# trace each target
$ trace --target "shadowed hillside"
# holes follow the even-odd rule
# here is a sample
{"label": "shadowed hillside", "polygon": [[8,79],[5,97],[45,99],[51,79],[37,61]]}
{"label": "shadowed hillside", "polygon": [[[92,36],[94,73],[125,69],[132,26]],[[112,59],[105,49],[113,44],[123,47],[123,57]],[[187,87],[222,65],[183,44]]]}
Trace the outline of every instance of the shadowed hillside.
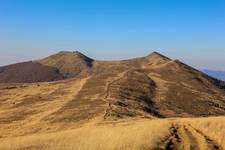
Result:
{"label": "shadowed hillside", "polygon": [[33,62],[29,61],[31,62],[28,62],[20,63],[2,67],[0,67],[0,83],[17,83],[17,82],[21,83],[38,82],[42,82],[59,80],[63,79],[63,76],[60,74],[58,69],[57,68],[48,66]]}

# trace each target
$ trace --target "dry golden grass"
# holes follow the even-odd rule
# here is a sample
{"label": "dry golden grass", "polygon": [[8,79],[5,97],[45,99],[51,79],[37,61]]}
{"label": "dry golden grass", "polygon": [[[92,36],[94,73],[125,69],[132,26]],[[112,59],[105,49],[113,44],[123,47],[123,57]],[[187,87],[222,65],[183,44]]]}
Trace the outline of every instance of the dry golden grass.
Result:
{"label": "dry golden grass", "polygon": [[194,119],[190,120],[192,125],[193,126],[197,129],[204,133],[204,134],[208,136],[212,139],[216,141],[217,143],[218,144],[223,147],[224,150],[225,148],[225,117],[210,117],[206,118],[202,118]]}
{"label": "dry golden grass", "polygon": [[[209,144],[215,143],[219,145],[223,150],[225,147],[225,117],[209,117],[207,118],[190,118],[158,119],[149,120],[147,119],[134,119],[132,120],[126,119],[118,121],[106,121],[98,120],[97,118],[89,122],[78,128],[74,129],[66,130],[58,132],[34,134],[24,136],[4,138],[0,139],[0,150],[25,150],[29,149],[36,150],[34,149],[57,150],[74,150],[72,149],[81,150],[115,150],[122,149],[129,150],[152,149],[156,148],[162,144],[166,146],[165,140],[167,140],[171,135],[171,127],[175,124],[179,127],[177,135],[181,138],[181,144],[185,147],[183,148],[189,149],[193,143],[196,143],[199,149],[204,150],[210,149]],[[208,137],[214,141],[206,141],[205,135]],[[191,138],[189,132],[192,134],[193,138]]]}
{"label": "dry golden grass", "polygon": [[74,99],[74,98],[85,83],[86,82],[86,78],[82,79],[75,79],[77,80],[72,79],[63,81],[51,82],[40,83],[24,84],[24,87],[19,87],[22,85],[17,85],[17,88],[12,89],[8,90],[0,90],[0,137],[12,137],[24,135],[32,133],[41,132],[46,132],[46,130],[55,130],[59,128],[61,130],[65,128],[65,125],[61,126],[60,124],[56,124],[52,125],[47,122],[43,121],[45,117],[47,117],[53,113],[57,111],[67,103]]}
{"label": "dry golden grass", "polygon": [[114,123],[97,125],[89,124],[77,129],[62,132],[46,134],[33,135],[21,137],[11,138],[7,138],[0,141],[0,150],[35,149],[60,150],[64,149],[66,150],[70,150],[74,149],[79,150],[112,150],[125,149],[129,150],[150,149],[154,148],[159,141],[169,134],[169,129],[170,125],[167,120],[146,120],[142,119],[144,120],[127,121],[123,123]]}

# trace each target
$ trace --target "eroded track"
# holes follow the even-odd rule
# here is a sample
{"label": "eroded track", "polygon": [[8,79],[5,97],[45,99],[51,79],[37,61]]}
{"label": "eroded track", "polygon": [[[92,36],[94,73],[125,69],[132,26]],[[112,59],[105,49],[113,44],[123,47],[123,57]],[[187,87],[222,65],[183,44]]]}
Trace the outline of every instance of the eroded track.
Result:
{"label": "eroded track", "polygon": [[172,125],[170,129],[170,135],[164,140],[163,140],[155,150],[222,150],[221,146],[218,145],[218,144],[203,133],[191,125],[187,123],[172,123]]}

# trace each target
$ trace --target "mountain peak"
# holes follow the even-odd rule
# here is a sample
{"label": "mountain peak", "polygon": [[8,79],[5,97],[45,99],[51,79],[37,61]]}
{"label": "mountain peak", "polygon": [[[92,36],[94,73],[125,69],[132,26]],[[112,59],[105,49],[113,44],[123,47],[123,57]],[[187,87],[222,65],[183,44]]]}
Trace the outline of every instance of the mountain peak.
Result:
{"label": "mountain peak", "polygon": [[155,66],[153,67],[158,67],[170,61],[171,61],[171,59],[157,52],[152,52],[152,53],[146,56],[145,58],[148,62],[148,66],[149,65],[153,66],[151,67]]}
{"label": "mountain peak", "polygon": [[57,53],[47,57],[43,59],[38,61],[40,63],[44,65],[50,66],[56,68],[58,68],[61,74],[62,74],[66,77],[72,77],[81,75],[86,74],[84,75],[88,74],[89,71],[92,66],[93,59],[90,58],[78,51],[61,51]]}
{"label": "mountain peak", "polygon": [[151,53],[146,57],[151,58],[156,58],[166,60],[171,60],[171,59],[162,54],[158,52],[155,51]]}
{"label": "mountain peak", "polygon": [[88,57],[86,56],[82,53],[78,51],[59,51],[59,52],[54,55],[70,55],[79,56],[83,56]]}
{"label": "mountain peak", "polygon": [[150,54],[161,55],[163,54],[158,53],[160,52],[154,51]]}

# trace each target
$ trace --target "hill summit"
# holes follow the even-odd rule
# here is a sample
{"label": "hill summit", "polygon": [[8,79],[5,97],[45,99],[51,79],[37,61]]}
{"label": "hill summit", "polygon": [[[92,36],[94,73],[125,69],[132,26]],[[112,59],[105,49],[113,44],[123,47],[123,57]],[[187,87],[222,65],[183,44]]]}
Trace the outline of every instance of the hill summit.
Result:
{"label": "hill summit", "polygon": [[72,52],[66,51],[62,51],[58,53],[43,59],[38,61],[37,62],[43,65],[53,67],[58,69],[61,75],[65,78],[75,77],[80,76],[87,76],[89,73],[89,71],[92,66],[92,64],[93,60],[90,58],[77,51]]}

